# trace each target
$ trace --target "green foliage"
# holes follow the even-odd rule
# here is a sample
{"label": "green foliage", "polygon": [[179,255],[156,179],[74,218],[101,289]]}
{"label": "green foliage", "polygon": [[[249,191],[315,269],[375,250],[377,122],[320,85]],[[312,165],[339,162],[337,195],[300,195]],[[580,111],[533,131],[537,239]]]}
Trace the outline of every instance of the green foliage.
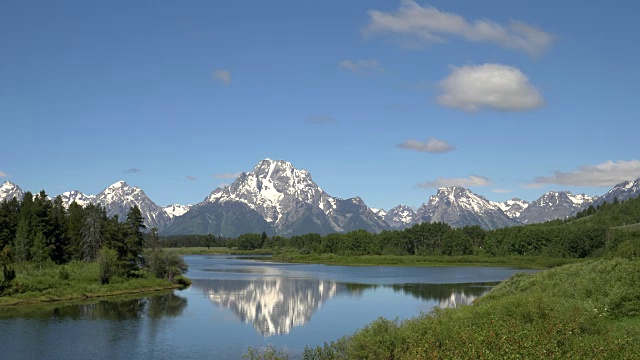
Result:
{"label": "green foliage", "polygon": [[606,358],[617,359],[636,358],[640,351],[640,321],[629,322],[629,318],[638,319],[640,315],[640,289],[637,285],[640,280],[640,262],[621,259],[586,262],[564,266],[532,275],[519,275],[499,285],[487,295],[470,306],[454,309],[437,310],[402,322],[380,318],[352,335],[322,347],[306,348],[304,359],[531,359]]}
{"label": "green foliage", "polygon": [[3,295],[5,291],[11,288],[12,283],[16,276],[16,274],[13,266],[13,262],[11,254],[11,246],[5,245],[0,251],[0,266],[2,269],[2,277],[0,280],[0,295]]}
{"label": "green foliage", "polygon": [[119,274],[120,268],[117,257],[117,254],[113,249],[104,248],[99,251],[97,258],[97,262],[99,267],[99,272],[100,282],[103,284],[108,284],[113,276]]}
{"label": "green foliage", "polygon": [[243,234],[238,237],[236,244],[239,250],[251,250],[256,249],[261,247],[261,234]]}
{"label": "green foliage", "polygon": [[174,283],[175,278],[187,271],[188,267],[181,256],[174,252],[167,252],[160,250],[150,250],[145,253],[144,259],[145,258],[146,265],[150,272],[155,276],[162,279],[165,278]]}
{"label": "green foliage", "polygon": [[256,349],[249,347],[246,353],[242,355],[242,359],[247,360],[285,360],[290,359],[286,352],[277,350],[270,344],[266,348],[262,350]]}
{"label": "green foliage", "polygon": [[49,262],[41,267],[31,262],[25,262],[14,264],[16,276],[11,285],[0,299],[0,306],[45,303],[63,300],[81,300],[94,297],[113,295],[129,294],[175,288],[175,286],[166,280],[156,278],[150,274],[143,274],[137,278],[126,278],[115,275],[110,278],[109,284],[101,284],[99,264],[95,262],[72,261],[62,266]]}

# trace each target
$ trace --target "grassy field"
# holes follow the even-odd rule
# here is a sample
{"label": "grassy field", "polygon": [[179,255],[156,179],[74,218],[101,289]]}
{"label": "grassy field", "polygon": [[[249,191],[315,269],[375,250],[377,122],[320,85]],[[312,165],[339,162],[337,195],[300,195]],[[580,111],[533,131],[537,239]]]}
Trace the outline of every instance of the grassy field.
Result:
{"label": "grassy field", "polygon": [[32,305],[57,301],[78,300],[99,297],[150,292],[178,288],[178,285],[172,283],[167,280],[159,279],[145,273],[141,273],[141,277],[132,279],[116,277],[112,278],[110,284],[102,285],[100,282],[98,265],[95,263],[73,262],[62,266],[51,264],[46,265],[41,268],[35,264],[27,263],[16,265],[16,271],[17,275],[10,293],[0,297],[0,306]]}
{"label": "grassy field", "polygon": [[271,255],[275,252],[270,249],[243,250],[239,250],[234,248],[224,247],[179,247],[177,248],[163,248],[164,251],[176,253],[182,255],[213,255],[218,254],[241,255]]}
{"label": "grassy field", "polygon": [[[321,347],[306,348],[304,359],[640,359],[640,262],[622,259],[588,261],[559,267],[531,275],[520,274],[502,283],[472,305],[456,309],[437,310],[402,322],[380,318],[353,334]],[[251,359],[276,359],[287,358],[286,351],[270,348],[262,352],[251,350],[244,357]]]}
{"label": "grassy field", "polygon": [[543,257],[544,256],[506,256],[498,257],[469,255],[465,256],[422,256],[400,255],[376,255],[346,256],[331,254],[301,254],[298,250],[290,249],[274,249],[241,250],[225,247],[185,247],[183,248],[164,248],[165,251],[177,253],[181,255],[205,255],[212,254],[249,255],[273,255],[267,259],[275,262],[357,266],[501,266],[528,269],[544,269],[581,261],[580,259]]}
{"label": "grassy field", "polygon": [[498,257],[467,255],[465,256],[416,256],[404,255],[400,256],[392,255],[374,255],[352,256],[343,256],[331,254],[300,254],[296,252],[282,252],[274,255],[271,260],[280,262],[324,264],[333,265],[362,266],[442,266],[502,266],[526,269],[544,269],[581,261],[577,259],[563,258],[555,258],[536,256],[508,256]]}

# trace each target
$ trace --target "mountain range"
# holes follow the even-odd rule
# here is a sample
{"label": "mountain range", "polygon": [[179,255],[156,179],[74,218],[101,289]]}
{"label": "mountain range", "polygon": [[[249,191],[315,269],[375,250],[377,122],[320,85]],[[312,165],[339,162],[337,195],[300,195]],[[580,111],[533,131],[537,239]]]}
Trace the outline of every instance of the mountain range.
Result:
{"label": "mountain range", "polygon": [[[128,210],[135,205],[140,208],[148,228],[156,228],[164,235],[187,234],[214,234],[234,237],[244,233],[256,233],[265,232],[270,235],[290,236],[311,233],[324,234],[362,229],[372,232],[404,228],[424,222],[445,222],[454,227],[476,225],[489,229],[542,222],[569,217],[591,205],[597,206],[605,202],[623,201],[640,195],[640,179],[620,183],[601,196],[575,195],[567,191],[549,191],[531,203],[516,198],[503,202],[493,202],[462,187],[442,187],[416,210],[406,205],[399,205],[387,211],[368,207],[361,197],[344,199],[331,196],[314,182],[309,172],[297,169],[288,161],[263,159],[251,171],[242,173],[229,185],[215,189],[200,203],[192,205],[182,205],[174,204],[163,207],[156,204],[141,189],[121,181],[112,184],[96,195],[87,195],[77,190],[65,192],[60,195],[65,206],[75,202],[82,206],[89,204],[99,204],[105,207],[108,215],[124,219]],[[6,181],[0,186],[0,202],[13,198],[22,199],[25,193],[17,184]]]}

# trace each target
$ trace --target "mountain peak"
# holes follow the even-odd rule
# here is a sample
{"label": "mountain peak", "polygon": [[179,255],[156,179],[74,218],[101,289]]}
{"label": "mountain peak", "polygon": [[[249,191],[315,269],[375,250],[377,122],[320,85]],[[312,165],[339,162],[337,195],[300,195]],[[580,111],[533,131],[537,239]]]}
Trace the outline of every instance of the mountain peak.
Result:
{"label": "mountain peak", "polygon": [[14,197],[21,201],[24,195],[24,191],[17,185],[13,183],[7,180],[0,186],[0,202],[6,200],[10,200]]}
{"label": "mountain peak", "polygon": [[129,187],[129,186],[124,180],[120,180],[116,182],[108,187],[109,188],[116,188],[125,187]]}
{"label": "mountain peak", "polygon": [[517,223],[504,213],[497,204],[489,201],[482,196],[474,193],[468,189],[458,186],[447,187],[439,188],[437,194],[430,197],[428,203],[422,205],[418,210],[416,214],[416,222],[445,222],[454,227],[463,227],[469,225],[479,225],[486,229],[492,229],[502,227],[515,225]]}

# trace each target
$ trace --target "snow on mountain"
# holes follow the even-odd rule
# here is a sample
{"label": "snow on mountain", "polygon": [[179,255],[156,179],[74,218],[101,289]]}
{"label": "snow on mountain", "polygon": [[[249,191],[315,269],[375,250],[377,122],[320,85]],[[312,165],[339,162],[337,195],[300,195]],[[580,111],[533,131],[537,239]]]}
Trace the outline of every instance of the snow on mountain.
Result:
{"label": "snow on mountain", "polygon": [[387,213],[384,209],[370,208],[373,213],[377,216],[383,218]]}
{"label": "snow on mountain", "polygon": [[149,230],[154,227],[161,229],[168,225],[171,219],[167,214],[164,209],[156,204],[139,188],[130,186],[124,181],[118,181],[105,189],[95,197],[95,202],[105,207],[108,216],[118,215],[121,221],[126,220],[126,215],[130,208],[137,205],[145,219],[145,224]]}
{"label": "snow on mountain", "polygon": [[597,197],[590,196],[583,194],[574,195],[568,191],[551,191],[546,193],[532,203],[525,209],[521,213],[518,218],[519,221],[525,224],[544,222],[557,219],[564,219],[574,215],[579,211],[591,205]]}
{"label": "snow on mountain", "polygon": [[187,205],[173,204],[167,206],[163,208],[166,213],[169,217],[170,218],[172,218],[183,215],[188,211],[189,211],[192,206],[193,205]]}
{"label": "snow on mountain", "polygon": [[24,196],[25,192],[17,185],[7,180],[0,186],[0,202],[8,201],[14,198],[14,197],[21,201]]}
{"label": "snow on mountain", "polygon": [[503,202],[491,202],[500,208],[507,216],[514,219],[519,217],[522,211],[528,207],[530,203],[524,200],[518,198],[514,198]]}
{"label": "snow on mountain", "polygon": [[[200,211],[207,204],[241,203],[257,213],[272,226],[275,233],[286,235],[293,235],[314,232],[324,234],[332,232],[348,231],[361,228],[376,232],[385,229],[389,226],[372,212],[360,198],[344,199],[331,197],[316,184],[308,171],[295,169],[292,164],[283,160],[263,159],[255,166],[252,172],[244,172],[230,185],[215,190],[200,204],[191,211]],[[191,225],[175,224],[182,229],[192,229],[208,227],[208,225]],[[197,213],[188,218],[200,221],[218,221],[215,219],[206,220]],[[248,214],[248,210],[241,210],[235,205],[234,210]]]}
{"label": "snow on mountain", "polygon": [[310,174],[305,170],[299,170],[294,168],[291,163],[281,160],[272,160],[267,158],[259,162],[251,172],[241,174],[231,185],[214,190],[207,199],[208,202],[240,201],[245,203],[258,212],[269,222],[273,222],[277,224],[283,214],[283,210],[290,207],[292,201],[297,201],[318,206],[323,212],[328,213],[335,208],[335,201],[320,188],[312,179]]}
{"label": "snow on mountain", "polygon": [[414,221],[416,214],[414,210],[408,206],[401,204],[394,207],[387,212],[383,218],[393,229],[403,229],[409,226]]}
{"label": "snow on mountain", "polygon": [[429,202],[423,205],[417,210],[415,223],[430,222],[445,222],[454,227],[461,227],[473,225],[478,225],[486,229],[492,229],[516,225],[517,222],[508,217],[497,205],[463,187],[453,186],[438,189],[437,194],[430,197]]}
{"label": "snow on mountain", "polygon": [[60,195],[62,199],[64,206],[68,208],[71,203],[76,202],[80,206],[84,206],[93,203],[97,197],[94,195],[87,195],[77,190],[71,190],[73,191],[68,191],[61,194]]}
{"label": "snow on mountain", "polygon": [[622,182],[616,185],[605,194],[600,197],[595,201],[594,200],[594,205],[601,205],[605,200],[609,203],[613,203],[617,197],[619,202],[640,196],[640,177],[639,179],[628,181]]}

